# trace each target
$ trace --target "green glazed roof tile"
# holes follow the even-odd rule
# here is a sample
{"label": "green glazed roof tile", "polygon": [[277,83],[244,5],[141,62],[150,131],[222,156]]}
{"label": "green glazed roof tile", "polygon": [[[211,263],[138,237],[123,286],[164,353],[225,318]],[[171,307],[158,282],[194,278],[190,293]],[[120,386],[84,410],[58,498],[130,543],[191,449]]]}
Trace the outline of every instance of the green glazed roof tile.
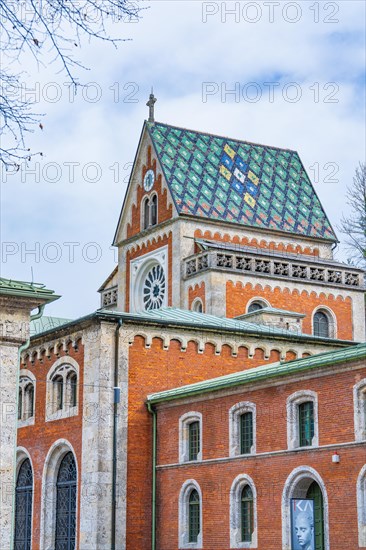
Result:
{"label": "green glazed roof tile", "polygon": [[[207,218],[212,216],[218,220],[312,236],[337,241],[333,230],[296,151],[282,149],[235,140],[158,123],[148,123],[147,125],[179,214],[186,214]],[[292,212],[290,220],[288,211]],[[223,209],[222,204],[229,206]]]}

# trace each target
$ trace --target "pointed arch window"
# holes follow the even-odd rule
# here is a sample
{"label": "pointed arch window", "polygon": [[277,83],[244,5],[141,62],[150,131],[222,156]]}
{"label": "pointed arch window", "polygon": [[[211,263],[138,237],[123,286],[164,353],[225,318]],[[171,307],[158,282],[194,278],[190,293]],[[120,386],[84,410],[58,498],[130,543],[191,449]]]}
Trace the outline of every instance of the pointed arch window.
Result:
{"label": "pointed arch window", "polygon": [[31,550],[32,508],[33,486],[33,475],[30,461],[27,457],[23,462],[20,467],[16,482],[15,501],[15,520],[14,543],[14,550]]}
{"label": "pointed arch window", "polygon": [[56,522],[55,545],[55,550],[75,550],[76,536],[76,502],[77,478],[76,463],[71,451],[64,456],[61,462],[58,473],[56,487]]}

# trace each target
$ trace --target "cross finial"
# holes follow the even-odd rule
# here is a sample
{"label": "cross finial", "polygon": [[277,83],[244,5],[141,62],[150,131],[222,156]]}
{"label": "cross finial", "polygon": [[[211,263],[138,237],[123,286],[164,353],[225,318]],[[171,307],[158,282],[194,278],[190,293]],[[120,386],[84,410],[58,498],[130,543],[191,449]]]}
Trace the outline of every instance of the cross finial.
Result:
{"label": "cross finial", "polygon": [[146,105],[149,107],[149,122],[155,122],[154,115],[154,104],[155,104],[157,100],[155,97],[152,89],[150,94],[149,96],[149,100]]}

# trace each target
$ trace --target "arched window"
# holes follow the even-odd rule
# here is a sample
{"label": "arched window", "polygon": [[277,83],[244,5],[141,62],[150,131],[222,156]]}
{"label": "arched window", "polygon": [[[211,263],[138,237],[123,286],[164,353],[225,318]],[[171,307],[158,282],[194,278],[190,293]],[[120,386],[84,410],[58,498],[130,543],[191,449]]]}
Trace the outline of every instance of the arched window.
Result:
{"label": "arched window", "polygon": [[328,315],[322,311],[318,311],[314,314],[313,325],[313,332],[315,336],[327,338],[330,336],[330,324]]}
{"label": "arched window", "polygon": [[254,528],[254,511],[253,494],[250,485],[245,485],[241,492],[241,542],[251,542],[253,534]]}
{"label": "arched window", "polygon": [[150,206],[149,197],[147,197],[144,199],[143,206],[143,229],[147,229],[149,227],[150,219]]}
{"label": "arched window", "polygon": [[240,474],[233,482],[230,493],[230,544],[231,548],[257,548],[257,528],[256,489],[253,481],[247,474]]}
{"label": "arched window", "polygon": [[189,496],[189,532],[188,543],[197,543],[200,530],[200,502],[199,495],[196,489],[193,489]]}
{"label": "arched window", "polygon": [[203,311],[203,304],[201,299],[199,298],[197,298],[193,301],[191,310],[199,313],[202,313]]}
{"label": "arched window", "polygon": [[77,474],[75,461],[72,452],[68,452],[62,460],[58,472],[56,488],[56,519],[55,542],[55,550],[74,550],[76,538],[76,506]]}
{"label": "arched window", "polygon": [[157,223],[158,216],[157,207],[158,206],[157,199],[157,195],[155,194],[151,197],[150,204],[150,210],[151,222],[151,226],[155,226]]}
{"label": "arched window", "polygon": [[362,441],[366,440],[366,379],[363,379],[355,385],[353,389],[354,403],[354,417],[355,437],[356,441]]}
{"label": "arched window", "polygon": [[19,380],[18,410],[18,420],[22,426],[27,425],[34,423],[34,415],[35,393],[35,379],[33,374],[26,370],[22,370]]}
{"label": "arched window", "polygon": [[77,377],[75,372],[72,372],[68,375],[67,380],[68,385],[69,403],[70,407],[75,407],[77,404]]}
{"label": "arched window", "polygon": [[318,446],[319,442],[318,425],[318,402],[316,393],[309,390],[301,390],[289,396],[287,400],[287,430],[288,448],[292,449],[300,447]]}
{"label": "arched window", "polygon": [[197,412],[188,412],[179,418],[179,462],[199,461],[202,460],[202,414]]}
{"label": "arched window", "polygon": [[[282,497],[282,548],[292,548],[291,543],[291,516],[293,512],[293,498],[301,501],[307,499],[311,500],[310,506],[302,510],[298,509],[300,518],[306,520],[309,526],[314,533],[315,539],[314,550],[330,550],[329,537],[329,509],[327,492],[323,481],[317,472],[312,468],[308,466],[300,466],[294,470],[289,476],[286,481]],[[310,515],[310,519],[305,517],[305,509]],[[296,513],[295,520],[295,527],[296,525],[297,517]]]}
{"label": "arched window", "polygon": [[29,383],[25,388],[24,392],[25,400],[25,404],[26,408],[25,412],[25,416],[27,419],[33,417],[34,413],[34,387],[32,383]]}
{"label": "arched window", "polygon": [[179,498],[179,548],[188,548],[197,549],[202,548],[202,496],[200,488],[195,480],[187,480],[182,487]]}
{"label": "arched window", "polygon": [[252,313],[256,311],[258,311],[267,307],[268,307],[268,304],[265,302],[261,300],[255,300],[250,303],[247,310],[247,313]]}
{"label": "arched window", "polygon": [[63,402],[64,404],[63,395],[63,377],[60,375],[55,375],[53,379],[52,378],[53,387],[53,391],[54,397],[53,401],[54,403],[54,407],[56,411],[64,409],[63,408]]}
{"label": "arched window", "polygon": [[33,486],[33,477],[31,464],[28,458],[23,461],[20,467],[16,482],[15,509],[14,550],[31,550],[32,508]]}
{"label": "arched window", "polygon": [[246,402],[241,402],[234,405],[229,411],[229,450],[230,456],[235,456],[247,454],[252,454],[256,452],[256,406],[254,403]]}

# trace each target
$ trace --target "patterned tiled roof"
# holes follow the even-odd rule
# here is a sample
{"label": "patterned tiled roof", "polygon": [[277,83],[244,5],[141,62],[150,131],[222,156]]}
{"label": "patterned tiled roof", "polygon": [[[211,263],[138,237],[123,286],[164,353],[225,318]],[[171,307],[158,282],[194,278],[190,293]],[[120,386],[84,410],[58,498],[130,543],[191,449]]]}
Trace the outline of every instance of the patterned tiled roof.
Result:
{"label": "patterned tiled roof", "polygon": [[236,223],[259,228],[278,230],[296,234],[328,239],[335,241],[336,237],[308,176],[296,151],[261,145],[226,138],[158,123],[148,123],[148,128],[179,214],[184,214]]}

